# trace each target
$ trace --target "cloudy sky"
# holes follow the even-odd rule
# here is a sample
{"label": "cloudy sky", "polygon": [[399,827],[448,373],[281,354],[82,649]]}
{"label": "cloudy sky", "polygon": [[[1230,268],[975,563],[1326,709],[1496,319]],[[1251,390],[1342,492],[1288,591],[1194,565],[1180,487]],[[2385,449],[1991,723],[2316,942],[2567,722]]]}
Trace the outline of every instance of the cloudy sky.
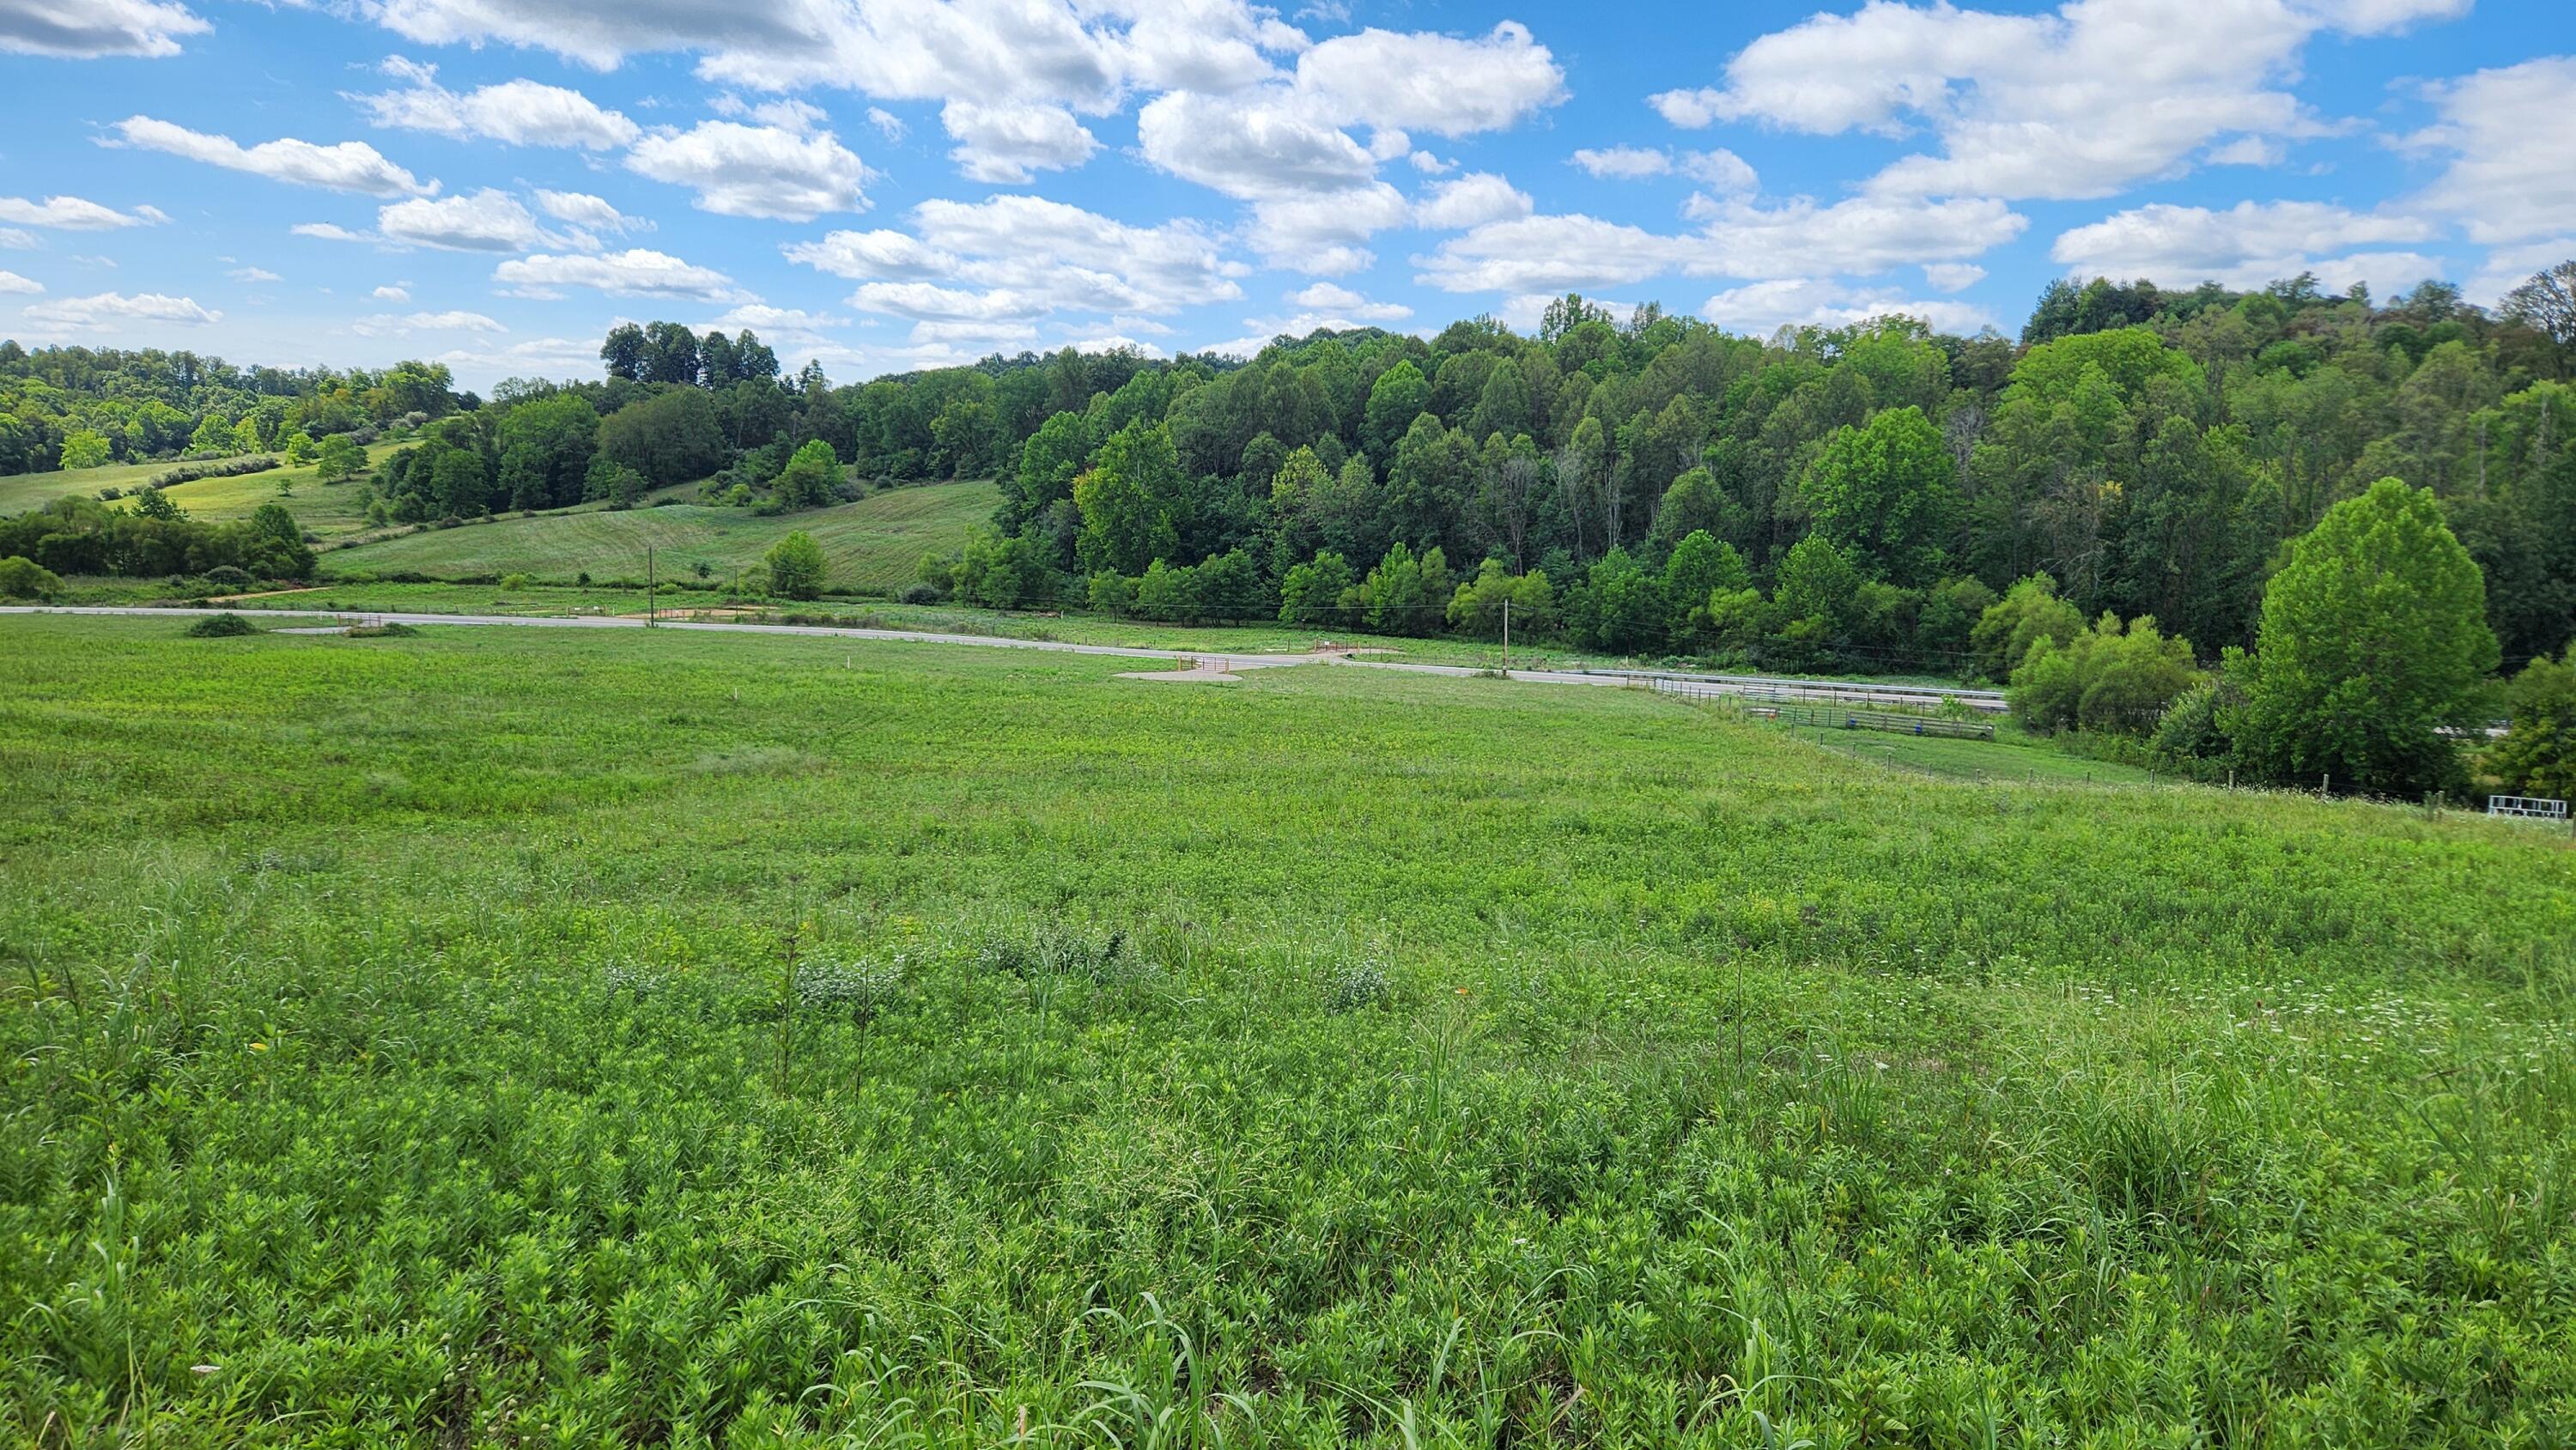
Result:
{"label": "cloudy sky", "polygon": [[839,379],[1062,344],[1249,350],[1275,333],[1364,324],[1423,329],[1484,311],[1528,327],[1547,297],[1571,289],[1622,304],[1651,299],[1747,332],[1905,309],[1947,328],[2015,327],[2046,280],[2065,273],[2254,285],[2303,270],[2384,293],[2442,276],[2482,301],[2576,246],[2576,68],[2563,0],[2080,0],[2062,5],[1853,3],[1316,4],[1276,9],[1209,0],[0,0],[0,91],[15,101],[0,153],[0,336],[210,350],[243,362],[357,364],[435,356],[475,387],[509,375],[595,375],[597,338],[619,319],[752,329]]}

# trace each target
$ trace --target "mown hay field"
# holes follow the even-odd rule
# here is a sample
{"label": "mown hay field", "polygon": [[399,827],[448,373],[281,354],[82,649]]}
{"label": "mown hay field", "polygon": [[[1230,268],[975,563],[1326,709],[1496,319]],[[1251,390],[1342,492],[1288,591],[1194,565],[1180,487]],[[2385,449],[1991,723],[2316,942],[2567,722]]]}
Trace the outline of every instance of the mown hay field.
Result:
{"label": "mown hay field", "polygon": [[923,556],[958,549],[971,525],[989,521],[999,494],[990,482],[954,482],[892,489],[827,509],[763,516],[744,509],[683,504],[624,511],[585,510],[500,519],[407,534],[327,554],[322,563],[328,575],[417,573],[435,578],[496,577],[523,572],[542,582],[570,583],[585,572],[599,579],[645,578],[647,544],[656,550],[655,568],[667,578],[690,576],[700,564],[721,579],[758,563],[768,547],[792,531],[805,530],[821,545],[827,560],[826,587],[836,590],[890,591],[917,579]]}
{"label": "mown hay field", "polygon": [[2576,1408],[2575,854],[2562,836],[2416,810],[2202,789],[1948,782],[1851,758],[1655,694],[1306,666],[1200,688],[1116,680],[1128,660],[807,639],[431,627],[415,637],[182,639],[178,621],[0,618],[0,1299],[0,1427],[45,1444],[1648,1445],[2469,1445],[2562,1443]]}
{"label": "mown hay field", "polygon": [[[365,506],[355,481],[323,485],[317,467],[310,465],[169,485],[165,495],[192,516],[216,523],[246,520],[263,504],[275,502],[287,507],[307,533],[327,538],[366,529]],[[191,465],[170,461],[134,464],[111,464],[92,469],[0,476],[0,516],[40,507],[61,496],[92,498],[111,486],[129,495],[156,476]],[[403,444],[379,443],[365,449],[371,468]],[[127,499],[110,501],[113,508],[131,507]],[[291,491],[281,496],[281,483]]]}

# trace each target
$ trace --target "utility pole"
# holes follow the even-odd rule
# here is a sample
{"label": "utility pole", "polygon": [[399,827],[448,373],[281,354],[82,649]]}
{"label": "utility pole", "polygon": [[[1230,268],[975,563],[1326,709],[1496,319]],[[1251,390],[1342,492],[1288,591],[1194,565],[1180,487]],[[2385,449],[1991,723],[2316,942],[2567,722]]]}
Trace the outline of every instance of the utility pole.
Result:
{"label": "utility pole", "polygon": [[1508,596],[1504,599],[1502,640],[1503,648],[1503,672],[1507,678],[1510,671],[1510,635],[1511,601]]}
{"label": "utility pole", "polygon": [[647,548],[648,594],[648,628],[655,627],[659,621],[655,600],[654,549],[648,542]]}

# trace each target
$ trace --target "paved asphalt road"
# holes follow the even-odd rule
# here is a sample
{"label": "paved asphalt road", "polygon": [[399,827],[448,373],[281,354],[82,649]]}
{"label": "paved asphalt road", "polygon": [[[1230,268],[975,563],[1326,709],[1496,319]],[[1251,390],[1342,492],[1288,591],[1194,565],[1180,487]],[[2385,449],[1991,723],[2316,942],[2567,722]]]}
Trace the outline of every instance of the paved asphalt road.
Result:
{"label": "paved asphalt road", "polygon": [[[1207,650],[1167,650],[919,631],[812,625],[776,625],[697,621],[661,621],[659,629],[799,636],[1031,650],[1163,661],[1222,659],[1232,671],[1329,663],[1463,678],[1484,673],[1477,667],[1362,659],[1338,651],[1306,654],[1229,653]],[[1983,708],[2001,708],[2000,694],[1980,691],[1945,691],[1857,682],[1801,680],[1754,676],[1682,675],[1721,692],[1861,703],[1928,703],[1948,694]],[[621,616],[525,616],[279,609],[239,611],[262,619],[293,618],[339,624],[360,621],[427,626],[482,626],[591,629],[641,629],[647,621]],[[0,614],[50,614],[153,617],[189,617],[237,611],[129,606],[0,606]],[[1608,672],[1512,670],[1513,681],[1616,687],[1655,677],[1656,672]]]}

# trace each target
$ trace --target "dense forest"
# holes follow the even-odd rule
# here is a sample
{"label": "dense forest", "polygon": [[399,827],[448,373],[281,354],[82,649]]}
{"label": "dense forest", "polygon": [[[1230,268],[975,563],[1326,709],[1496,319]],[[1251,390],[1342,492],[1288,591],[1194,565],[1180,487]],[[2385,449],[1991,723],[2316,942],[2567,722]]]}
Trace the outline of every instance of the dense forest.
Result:
{"label": "dense forest", "polygon": [[[1002,601],[1108,573],[1127,580],[1234,554],[1273,592],[1303,563],[1363,574],[1395,550],[1461,572],[1543,573],[1577,628],[1602,648],[1854,656],[1935,668],[1971,653],[1970,626],[2013,582],[2043,572],[2080,615],[2151,616],[2206,657],[2252,640],[2263,586],[2282,544],[2382,476],[2430,487],[2485,574],[2491,621],[2510,660],[2557,649],[2576,622],[2576,458],[2561,442],[2570,398],[2564,349],[2526,326],[2487,318],[2435,283],[2387,304],[2322,295],[2305,279],[2252,295],[2109,286],[2051,289],[2024,342],[1936,335],[1904,319],[1755,341],[1647,309],[1621,322],[1572,297],[1551,308],[1536,338],[1474,320],[1429,340],[1372,332],[1283,342],[1240,370],[1151,366],[1069,408],[1088,362],[940,373],[864,385],[813,425],[865,473],[1002,473],[1009,500],[959,584]],[[1708,606],[1702,579],[1762,590],[1773,618]]]}
{"label": "dense forest", "polygon": [[[1905,317],[1749,339],[1648,305],[1620,318],[1576,295],[1552,303],[1533,336],[1478,317],[1426,338],[1371,329],[1280,339],[1252,360],[1061,351],[834,386],[812,365],[790,377],[760,339],[657,322],[610,333],[596,382],[504,382],[489,401],[454,394],[444,369],[405,363],[382,374],[240,370],[194,355],[0,347],[1,442],[20,462],[191,454],[286,446],[386,427],[419,443],[391,454],[367,484],[386,523],[432,523],[694,486],[697,499],[768,510],[815,508],[899,481],[996,477],[1004,497],[991,526],[928,568],[919,590],[1001,608],[1069,604],[1170,620],[1268,620],[1394,633],[1555,631],[1588,648],[1792,670],[1883,670],[2016,682],[2039,651],[2054,651],[2064,724],[2146,731],[2227,652],[2258,644],[2271,585],[2332,510],[2391,478],[2422,492],[2444,546],[2464,549],[2471,604],[2507,673],[2564,647],[2576,630],[2576,450],[2567,446],[2576,327],[2563,266],[2490,315],[2437,281],[2382,303],[2297,278],[2251,293],[2105,282],[2052,284],[2016,339],[1943,335]],[[106,516],[65,512],[36,543],[80,564],[159,569],[171,548],[83,548]],[[2392,497],[2378,502],[2384,528],[2414,527]]]}

